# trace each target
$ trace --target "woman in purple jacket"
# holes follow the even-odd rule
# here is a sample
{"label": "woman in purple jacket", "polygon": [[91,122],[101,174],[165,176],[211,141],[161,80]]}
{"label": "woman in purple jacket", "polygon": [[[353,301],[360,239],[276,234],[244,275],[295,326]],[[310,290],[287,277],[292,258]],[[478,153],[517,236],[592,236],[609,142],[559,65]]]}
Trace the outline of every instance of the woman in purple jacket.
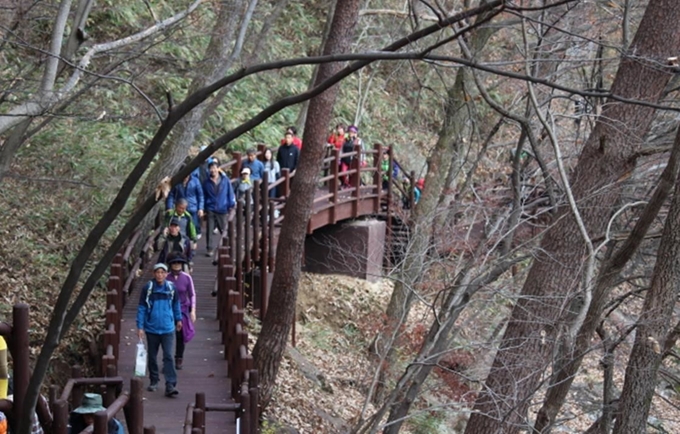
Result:
{"label": "woman in purple jacket", "polygon": [[175,357],[175,368],[180,371],[183,366],[183,357],[185,346],[193,337],[195,333],[194,324],[196,318],[195,314],[196,310],[196,296],[192,276],[182,270],[187,261],[186,257],[180,253],[169,257],[168,260],[171,270],[167,277],[168,281],[172,282],[175,286],[179,300],[183,326],[181,330],[176,332]]}

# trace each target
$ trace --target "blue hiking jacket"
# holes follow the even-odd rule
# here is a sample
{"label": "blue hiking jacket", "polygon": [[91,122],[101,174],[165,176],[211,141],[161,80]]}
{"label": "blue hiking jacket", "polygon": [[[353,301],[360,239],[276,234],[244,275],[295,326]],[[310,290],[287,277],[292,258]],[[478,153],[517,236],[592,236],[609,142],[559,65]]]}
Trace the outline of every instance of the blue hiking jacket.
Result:
{"label": "blue hiking jacket", "polygon": [[188,201],[187,212],[195,213],[199,210],[204,210],[204,198],[203,189],[200,181],[198,178],[198,172],[194,171],[189,178],[189,180],[185,186],[183,182],[173,187],[166,201],[166,209],[168,210],[173,209],[176,201],[184,197]]}
{"label": "blue hiking jacket", "polygon": [[220,172],[220,183],[216,186],[209,177],[206,179],[203,186],[205,202],[205,210],[221,214],[226,214],[235,206],[236,202],[232,185],[228,177],[224,173]]}
{"label": "blue hiking jacket", "polygon": [[137,315],[137,327],[148,333],[157,334],[166,334],[175,332],[176,322],[182,319],[179,300],[176,289],[173,283],[166,280],[161,286],[155,280],[151,280],[140,292],[140,296]]}
{"label": "blue hiking jacket", "polygon": [[262,180],[265,170],[264,165],[261,161],[256,159],[252,163],[246,159],[246,160],[242,162],[242,168],[249,168],[251,172],[250,177],[251,181]]}

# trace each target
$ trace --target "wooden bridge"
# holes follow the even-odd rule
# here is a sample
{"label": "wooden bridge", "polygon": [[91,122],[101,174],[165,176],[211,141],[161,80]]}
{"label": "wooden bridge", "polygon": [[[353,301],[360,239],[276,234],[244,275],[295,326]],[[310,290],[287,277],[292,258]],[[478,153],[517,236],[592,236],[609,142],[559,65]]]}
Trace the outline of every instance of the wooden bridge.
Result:
{"label": "wooden bridge", "polygon": [[[124,423],[129,433],[258,433],[258,374],[254,369],[244,317],[247,306],[260,317],[264,317],[275,263],[276,242],[294,174],[284,169],[280,178],[270,185],[266,179],[254,183],[253,194],[237,204],[236,212],[231,215],[214,258],[201,255],[205,250],[202,239],[194,260],[193,277],[197,294],[196,335],[186,348],[183,369],[178,371],[178,397],[166,398],[162,391],[147,392],[148,378],[132,377],[137,342],[136,315],[139,291],[153,277],[150,269],[156,258],[152,251],[153,240],[160,227],[147,240],[141,253],[132,253],[141,233],[135,233],[112,263],[108,287],[104,347],[99,378],[82,378],[80,367],[74,367],[71,380],[61,391],[53,385],[48,401],[51,415],[44,403],[36,409],[46,433],[66,434],[69,411],[80,405],[84,392],[91,391],[102,393],[107,410],[98,413],[94,425],[83,432],[106,433],[106,421],[115,416]],[[345,220],[374,215],[386,221],[386,245],[388,249],[395,243],[396,232],[393,222],[404,218],[399,203],[391,196],[402,187],[392,181],[392,152],[377,145],[364,152],[358,147],[347,155],[332,148],[324,160],[307,232]],[[16,366],[28,355],[27,322],[27,306],[15,307],[15,326],[0,325],[0,333],[11,340],[10,350],[15,362],[15,404],[0,399],[0,408],[12,417],[21,407],[29,372]],[[234,153],[234,159],[221,166],[237,180],[241,165],[241,154]],[[341,157],[353,157],[348,171],[340,172]],[[389,155],[390,169],[386,174],[381,171],[383,152]],[[383,175],[387,177],[392,188],[382,190]],[[340,181],[349,178],[350,188],[342,189]],[[269,198],[271,189],[278,189],[278,198]],[[259,147],[259,154],[263,155],[264,147]]]}

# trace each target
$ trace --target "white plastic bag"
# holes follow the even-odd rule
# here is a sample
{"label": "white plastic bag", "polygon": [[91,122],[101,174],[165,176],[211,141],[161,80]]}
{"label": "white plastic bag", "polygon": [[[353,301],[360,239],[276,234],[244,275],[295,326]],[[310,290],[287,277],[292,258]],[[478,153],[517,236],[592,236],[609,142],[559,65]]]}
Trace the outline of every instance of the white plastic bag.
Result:
{"label": "white plastic bag", "polygon": [[136,358],[134,375],[137,376],[143,377],[146,375],[147,359],[147,351],[145,347],[144,343],[141,339],[137,345],[136,354]]}

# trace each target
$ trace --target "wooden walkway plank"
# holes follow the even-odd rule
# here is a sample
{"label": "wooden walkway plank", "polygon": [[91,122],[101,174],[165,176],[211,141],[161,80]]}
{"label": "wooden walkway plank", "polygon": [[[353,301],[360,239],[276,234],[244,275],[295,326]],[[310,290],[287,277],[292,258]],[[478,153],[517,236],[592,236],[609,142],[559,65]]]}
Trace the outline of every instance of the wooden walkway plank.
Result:
{"label": "wooden walkway plank", "polygon": [[[161,377],[158,390],[154,392],[145,391],[150,381],[146,375],[144,385],[144,426],[156,426],[156,434],[181,433],[186,415],[187,404],[194,402],[196,392],[205,392],[207,405],[232,403],[231,394],[231,384],[227,374],[227,363],[224,359],[224,347],[221,343],[221,336],[216,318],[216,298],[211,296],[216,276],[216,267],[212,265],[212,259],[205,256],[205,242],[201,239],[194,260],[193,278],[197,294],[196,336],[186,345],[183,370],[177,371],[178,379],[177,389],[181,392],[177,397],[169,398],[164,396],[164,379],[162,375],[162,358],[160,349],[158,360]],[[143,277],[137,280],[134,290],[124,308],[121,329],[122,333],[118,369],[127,386],[134,370],[136,345],[138,341],[136,323],[136,315],[140,289],[152,278],[151,270],[145,270]],[[208,411],[206,415],[206,432],[213,434],[236,434],[235,418],[233,413]],[[155,262],[149,261],[151,268]]]}

